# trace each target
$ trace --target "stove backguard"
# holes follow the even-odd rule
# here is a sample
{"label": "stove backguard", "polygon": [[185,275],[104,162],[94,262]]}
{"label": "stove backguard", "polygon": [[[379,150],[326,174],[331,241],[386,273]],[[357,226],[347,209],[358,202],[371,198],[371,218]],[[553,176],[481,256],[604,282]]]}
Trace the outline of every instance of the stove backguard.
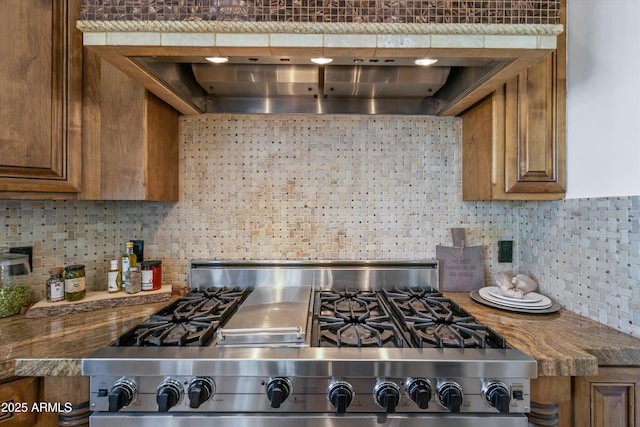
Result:
{"label": "stove backguard", "polygon": [[439,289],[438,263],[434,259],[425,261],[315,261],[311,262],[291,261],[191,261],[189,273],[189,286],[192,290],[214,286],[218,287],[243,288],[301,286],[311,286],[315,291],[347,288],[365,290],[393,289],[399,287],[413,287]]}

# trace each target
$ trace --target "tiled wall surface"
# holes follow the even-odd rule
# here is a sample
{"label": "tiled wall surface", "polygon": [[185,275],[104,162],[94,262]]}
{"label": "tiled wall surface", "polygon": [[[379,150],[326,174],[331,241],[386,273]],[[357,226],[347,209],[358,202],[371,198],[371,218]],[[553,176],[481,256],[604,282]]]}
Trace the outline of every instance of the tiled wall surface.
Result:
{"label": "tiled wall surface", "polygon": [[325,1],[305,0],[294,2],[283,2],[271,0],[120,0],[81,0],[81,17],[85,20],[139,20],[162,21],[186,20],[197,21],[221,20],[232,21],[354,22],[415,23],[469,23],[514,24],[557,24],[560,5],[559,0],[517,1],[442,1],[410,0],[405,2],[356,0],[352,1],[338,0]]}
{"label": "tiled wall surface", "polygon": [[242,259],[370,259],[385,260],[435,258],[435,244],[450,244],[450,227],[467,227],[469,244],[486,245],[486,272],[497,270],[497,238],[514,238],[514,220],[511,203],[470,204],[460,201],[461,127],[458,119],[397,116],[316,116],[204,115],[181,119],[181,200],[170,212],[144,216],[145,224],[139,223],[136,204],[122,204],[119,212],[122,234],[139,235],[170,249],[167,254],[182,261],[178,267],[183,275],[189,258]]}
{"label": "tiled wall surface", "polygon": [[520,264],[539,280],[542,291],[570,310],[640,337],[640,196],[619,198],[577,199],[546,203],[525,203],[520,209],[519,222]]}
{"label": "tiled wall surface", "polygon": [[82,262],[86,264],[89,284],[95,287],[103,286],[109,259],[121,252],[127,239],[145,239],[145,258],[162,258],[166,280],[176,286],[185,286],[189,259],[371,259],[384,260],[434,258],[436,244],[451,244],[450,227],[465,227],[468,231],[468,244],[485,246],[486,273],[513,269],[512,264],[497,264],[497,239],[515,239],[516,224],[512,203],[462,203],[461,198],[461,123],[458,119],[403,116],[314,116],[204,115],[181,119],[181,195],[179,203],[107,202],[34,202],[0,201],[0,228],[7,231],[0,238],[0,245],[34,244],[36,256],[34,279],[39,285],[46,279],[49,266]]}
{"label": "tiled wall surface", "polygon": [[[51,266],[85,262],[90,287],[105,286],[108,260],[123,251],[126,239],[145,239],[145,258],[163,259],[165,281],[179,287],[186,286],[188,265],[190,259],[371,259],[385,260],[434,258],[436,244],[449,244],[451,227],[466,227],[469,244],[483,245],[487,280],[498,271],[526,272],[539,279],[543,291],[571,310],[640,337],[640,197],[542,202],[461,202],[461,123],[455,118],[401,116],[205,115],[180,119],[181,194],[179,203],[124,202],[0,201],[0,247],[34,244],[34,280],[38,294]],[[497,264],[497,240],[515,240],[516,264]]]}

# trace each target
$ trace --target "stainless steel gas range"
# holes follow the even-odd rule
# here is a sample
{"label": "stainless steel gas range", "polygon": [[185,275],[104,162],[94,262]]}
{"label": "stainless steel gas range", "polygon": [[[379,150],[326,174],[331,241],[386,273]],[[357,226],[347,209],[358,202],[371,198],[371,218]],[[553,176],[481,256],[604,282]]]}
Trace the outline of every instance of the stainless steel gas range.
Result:
{"label": "stainless steel gas range", "polygon": [[510,348],[503,338],[438,292],[438,263],[427,261],[387,262],[242,262],[192,261],[190,268],[190,292],[119,337],[113,345],[102,349],[83,361],[83,374],[91,377],[91,427],[104,427],[128,425],[160,427],[218,425],[228,427],[413,427],[421,426],[494,427],[526,427],[530,401],[530,378],[536,377],[537,362],[521,352]]}

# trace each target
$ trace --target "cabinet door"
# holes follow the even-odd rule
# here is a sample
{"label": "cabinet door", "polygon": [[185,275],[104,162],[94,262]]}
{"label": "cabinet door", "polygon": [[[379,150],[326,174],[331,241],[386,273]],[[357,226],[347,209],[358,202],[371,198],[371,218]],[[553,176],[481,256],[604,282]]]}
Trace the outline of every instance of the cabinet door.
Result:
{"label": "cabinet door", "polygon": [[1,0],[0,5],[0,128],[0,192],[79,192],[81,157],[81,33],[74,28],[79,12],[79,0]]}
{"label": "cabinet door", "polygon": [[574,382],[574,425],[584,427],[639,427],[640,423],[640,368],[599,368],[599,375],[591,377],[575,377]]}
{"label": "cabinet door", "polygon": [[5,409],[15,409],[12,411],[0,412],[0,426],[26,427],[30,427],[35,424],[37,412],[32,411],[32,405],[37,401],[38,385],[37,377],[29,377],[0,384],[0,401]]}
{"label": "cabinet door", "polygon": [[557,54],[553,51],[506,84],[505,107],[505,193],[565,193],[564,93],[563,84],[558,77]]}

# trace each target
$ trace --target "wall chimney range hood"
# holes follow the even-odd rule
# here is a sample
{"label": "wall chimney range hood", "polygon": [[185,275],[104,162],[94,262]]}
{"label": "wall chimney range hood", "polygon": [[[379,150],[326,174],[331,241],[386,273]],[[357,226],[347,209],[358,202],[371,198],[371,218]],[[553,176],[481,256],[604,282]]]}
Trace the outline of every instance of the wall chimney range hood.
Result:
{"label": "wall chimney range hood", "polygon": [[[302,34],[292,34],[291,29],[300,30],[300,25],[291,28],[285,23],[261,27],[261,23],[181,22],[178,29],[162,22],[137,22],[134,30],[119,22],[79,21],[77,26],[83,33],[84,45],[141,83],[149,90],[184,114],[218,113],[393,114],[457,115],[490,93],[556,47],[556,38],[563,30],[561,25],[468,26],[462,34],[459,25],[451,29],[444,25],[397,24],[394,34],[376,34],[373,26],[369,33],[360,26],[357,31],[341,35],[345,27],[333,30],[331,26],[307,24]],[[422,58],[437,59],[430,66],[416,65],[414,60]],[[311,62],[313,57],[330,57],[332,62],[318,65]],[[225,63],[210,63],[205,57],[226,57]]]}

